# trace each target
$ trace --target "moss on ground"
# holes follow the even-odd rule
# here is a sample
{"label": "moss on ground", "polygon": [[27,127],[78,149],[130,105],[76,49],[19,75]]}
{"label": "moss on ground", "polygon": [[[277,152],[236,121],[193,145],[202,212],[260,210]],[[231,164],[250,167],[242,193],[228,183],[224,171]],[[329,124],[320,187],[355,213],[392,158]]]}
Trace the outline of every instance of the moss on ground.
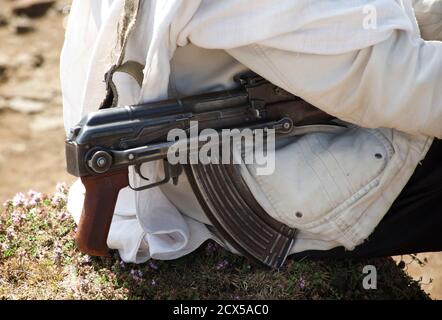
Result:
{"label": "moss on ground", "polygon": [[[105,258],[92,258],[77,251],[74,241],[75,224],[65,210],[66,186],[58,185],[56,193],[50,196],[31,191],[27,194],[18,194],[10,201],[6,202],[0,214],[0,299],[426,299],[430,298],[420,289],[420,283],[413,280],[390,258],[340,261],[320,260],[288,261],[280,271],[272,271],[249,264],[245,259],[228,253],[213,242],[207,242],[195,252],[183,258],[172,261],[152,261],[139,265],[123,263],[116,252]],[[376,290],[364,290],[362,284],[364,275],[362,271],[365,265],[375,265],[378,273],[378,285]]]}

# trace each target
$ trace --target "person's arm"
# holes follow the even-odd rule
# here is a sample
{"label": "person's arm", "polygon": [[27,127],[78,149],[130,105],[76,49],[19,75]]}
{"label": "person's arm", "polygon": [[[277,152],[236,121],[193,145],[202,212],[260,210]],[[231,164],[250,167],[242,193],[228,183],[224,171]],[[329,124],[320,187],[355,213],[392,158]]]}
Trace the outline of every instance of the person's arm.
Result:
{"label": "person's arm", "polygon": [[442,42],[425,42],[401,31],[396,31],[390,38],[376,45],[361,50],[339,55],[326,55],[304,54],[267,47],[259,44],[255,44],[227,50],[230,54],[248,67],[276,84],[297,95],[327,112],[344,120],[366,127],[389,127],[413,134],[422,134],[442,138]]}

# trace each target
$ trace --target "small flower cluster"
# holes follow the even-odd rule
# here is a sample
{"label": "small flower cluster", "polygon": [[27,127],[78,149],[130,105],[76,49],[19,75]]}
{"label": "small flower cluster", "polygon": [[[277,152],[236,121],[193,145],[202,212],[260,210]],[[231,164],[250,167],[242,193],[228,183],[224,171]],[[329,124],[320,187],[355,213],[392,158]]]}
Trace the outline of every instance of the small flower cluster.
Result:
{"label": "small flower cluster", "polygon": [[306,287],[306,282],[305,278],[301,276],[298,280],[298,287],[302,290],[304,290]]}
{"label": "small flower cluster", "polygon": [[9,212],[10,223],[7,223],[8,226],[6,230],[6,234],[9,239],[15,238],[15,228],[21,225],[23,221],[27,219],[27,213],[35,214],[36,206],[42,202],[46,197],[46,196],[41,193],[37,192],[31,189],[26,195],[21,192],[17,193],[12,199],[5,202],[4,206]]}
{"label": "small flower cluster", "polygon": [[61,260],[63,253],[63,248],[61,244],[56,244],[53,251],[53,255],[52,257],[55,262],[59,262]]}
{"label": "small flower cluster", "polygon": [[213,253],[218,252],[220,249],[220,245],[218,243],[211,241],[210,240],[207,244],[206,248],[206,252],[210,254]]}
{"label": "small flower cluster", "polygon": [[47,197],[41,193],[37,192],[33,190],[29,190],[29,191],[26,196],[24,193],[20,192],[15,195],[11,200],[5,202],[4,205],[6,207],[12,206],[12,209],[16,210],[17,209],[23,209],[35,207],[37,205]]}
{"label": "small flower cluster", "polygon": [[15,195],[12,200],[12,204],[14,208],[24,206],[25,204],[26,198],[24,194],[20,192]]}
{"label": "small flower cluster", "polygon": [[219,262],[216,265],[216,270],[221,271],[219,270],[224,270],[229,264],[227,260],[223,260]]}
{"label": "small flower cluster", "polygon": [[58,217],[57,215],[58,220],[63,221],[67,220],[70,216],[67,211],[63,210],[59,212]]}
{"label": "small flower cluster", "polygon": [[15,230],[14,226],[11,226],[6,229],[6,235],[9,241],[10,240],[11,240],[17,237],[17,234]]}
{"label": "small flower cluster", "polygon": [[148,266],[149,264],[149,268],[153,270],[158,270],[159,268],[157,264],[151,260],[150,259]]}
{"label": "small flower cluster", "polygon": [[[62,261],[64,249],[62,241],[57,241],[52,244],[51,238],[60,236],[58,234],[66,234],[66,229],[61,228],[71,227],[70,223],[63,224],[70,219],[65,207],[67,189],[65,184],[57,184],[56,193],[53,197],[30,189],[27,193],[20,192],[4,203],[4,208],[0,208],[0,234],[3,238],[0,245],[0,257],[20,256],[20,250],[28,244],[31,245],[40,241],[45,241],[47,245],[31,249],[34,258],[47,257],[58,263]],[[54,207],[54,204],[59,204],[59,207]]]}
{"label": "small flower cluster", "polygon": [[26,219],[26,215],[23,211],[19,209],[14,209],[11,215],[11,218],[13,225],[19,225],[23,219]]}
{"label": "small flower cluster", "polygon": [[66,205],[65,204],[67,200],[67,189],[66,184],[62,183],[58,183],[56,187],[56,191],[53,195],[51,201],[51,203],[53,206],[58,208],[64,205]]}
{"label": "small flower cluster", "polygon": [[133,280],[135,280],[137,282],[141,282],[143,278],[143,272],[140,270],[131,269],[130,274]]}
{"label": "small flower cluster", "polygon": [[46,198],[42,193],[34,191],[35,190],[30,190],[28,193],[27,204],[26,204],[28,208],[33,207],[34,207],[37,205]]}
{"label": "small flower cluster", "polygon": [[79,259],[79,263],[82,265],[87,265],[91,263],[92,261],[92,260],[91,256],[90,256],[86,254],[84,255]]}
{"label": "small flower cluster", "polygon": [[57,184],[55,188],[56,192],[58,192],[66,195],[68,191],[68,187],[67,187],[66,183],[62,182],[61,182],[57,183]]}

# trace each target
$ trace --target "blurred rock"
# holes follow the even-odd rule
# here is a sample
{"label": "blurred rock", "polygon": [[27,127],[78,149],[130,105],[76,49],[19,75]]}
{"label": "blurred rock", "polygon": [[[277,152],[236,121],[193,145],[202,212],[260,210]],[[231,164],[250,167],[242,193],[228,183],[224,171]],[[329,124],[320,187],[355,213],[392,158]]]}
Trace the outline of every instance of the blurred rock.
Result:
{"label": "blurred rock", "polygon": [[22,143],[10,143],[12,144],[7,144],[3,150],[1,150],[3,154],[5,152],[20,153],[24,153],[26,150],[26,144]]}
{"label": "blurred rock", "polygon": [[9,21],[6,16],[1,13],[0,14],[0,27],[4,27],[8,25],[9,23]]}
{"label": "blurred rock", "polygon": [[18,97],[12,99],[8,101],[8,103],[7,107],[12,110],[22,113],[29,114],[39,113],[39,112],[43,111],[45,105],[43,102]]}
{"label": "blurred rock", "polygon": [[32,67],[37,68],[41,67],[43,64],[45,60],[43,55],[41,54],[33,54],[32,57],[31,61],[30,59],[31,65]]}
{"label": "blurred rock", "polygon": [[53,101],[60,93],[59,89],[55,86],[58,84],[57,81],[53,82],[44,81],[39,77],[34,77],[20,83],[16,85],[10,86],[8,90],[3,90],[3,97],[10,100],[17,98],[34,101],[43,102],[47,103]]}
{"label": "blurred rock", "polygon": [[15,58],[14,64],[17,66],[23,66],[33,68],[38,68],[42,66],[45,60],[43,56],[44,55],[42,55],[38,53],[23,53],[19,55]]}
{"label": "blurred rock", "polygon": [[55,4],[56,0],[19,0],[14,2],[13,9],[13,14],[21,16],[26,16],[30,18],[36,18],[44,16],[51,7]]}
{"label": "blurred rock", "polygon": [[0,82],[6,80],[8,77],[7,73],[9,68],[9,64],[7,58],[4,56],[0,55]]}
{"label": "blurred rock", "polygon": [[19,19],[15,19],[13,22],[13,27],[16,34],[20,35],[29,33],[35,31],[35,27],[34,26],[30,20],[25,18],[21,18]]}
{"label": "blurred rock", "polygon": [[36,132],[40,132],[52,130],[59,129],[63,127],[63,120],[61,116],[38,116],[32,121],[31,126],[31,130]]}
{"label": "blurred rock", "polygon": [[0,81],[3,81],[7,79],[7,69],[8,69],[6,65],[0,64]]}
{"label": "blurred rock", "polygon": [[3,110],[7,109],[8,105],[7,102],[8,101],[0,96],[0,113]]}

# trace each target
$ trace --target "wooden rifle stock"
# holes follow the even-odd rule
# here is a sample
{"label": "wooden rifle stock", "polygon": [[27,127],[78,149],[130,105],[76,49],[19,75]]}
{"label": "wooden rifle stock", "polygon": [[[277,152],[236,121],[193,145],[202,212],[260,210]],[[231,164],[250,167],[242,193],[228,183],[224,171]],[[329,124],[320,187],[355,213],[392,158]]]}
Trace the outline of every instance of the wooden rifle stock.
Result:
{"label": "wooden rifle stock", "polygon": [[128,174],[127,167],[121,170],[95,176],[87,176],[81,178],[86,190],[83,209],[76,236],[77,246],[81,252],[94,256],[104,256],[108,254],[107,239],[115,207],[118,195],[120,190],[129,185]]}

